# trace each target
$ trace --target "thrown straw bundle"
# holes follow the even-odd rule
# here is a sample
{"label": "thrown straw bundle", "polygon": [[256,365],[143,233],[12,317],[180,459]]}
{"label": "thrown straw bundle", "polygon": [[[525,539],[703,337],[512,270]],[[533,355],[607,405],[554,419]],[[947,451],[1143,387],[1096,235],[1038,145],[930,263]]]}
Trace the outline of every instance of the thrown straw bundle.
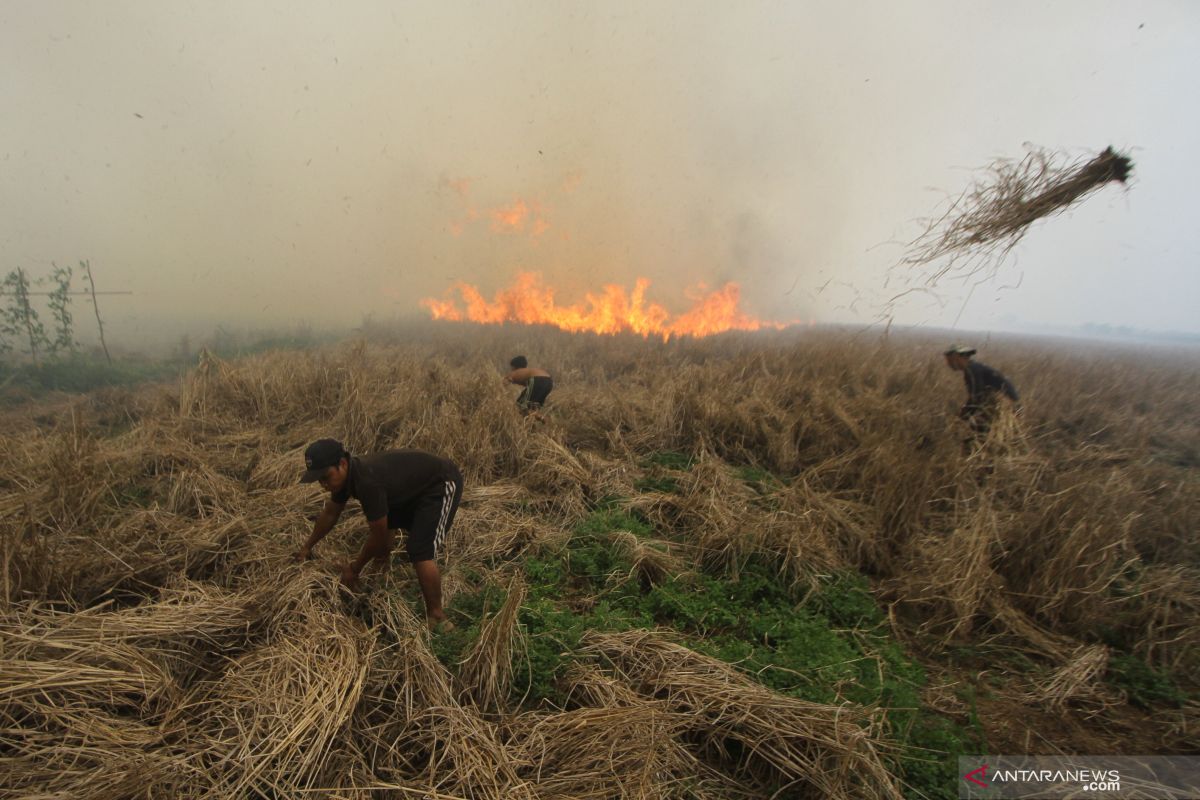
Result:
{"label": "thrown straw bundle", "polygon": [[1064,155],[1034,147],[1019,161],[1004,159],[993,162],[986,170],[987,176],[975,182],[953,201],[942,216],[927,221],[925,231],[911,242],[902,263],[923,266],[942,262],[925,281],[929,286],[950,273],[969,275],[981,270],[992,274],[1005,257],[1021,240],[1035,221],[1063,212],[1109,182],[1126,183],[1134,165],[1129,157],[1109,147],[1087,162],[1069,161]]}

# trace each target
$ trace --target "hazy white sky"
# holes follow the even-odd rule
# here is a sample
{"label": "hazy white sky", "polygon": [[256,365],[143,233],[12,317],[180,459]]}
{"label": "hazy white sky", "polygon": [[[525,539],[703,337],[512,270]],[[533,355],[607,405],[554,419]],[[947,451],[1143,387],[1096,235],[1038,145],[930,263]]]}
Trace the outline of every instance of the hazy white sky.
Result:
{"label": "hazy white sky", "polygon": [[651,3],[135,2],[5,2],[0,3],[0,268],[48,272],[49,264],[91,259],[102,287],[136,292],[105,304],[117,333],[146,336],[162,321],[181,326],[339,325],[410,312],[461,277],[494,291],[523,269],[540,271],[570,299],[583,290],[648,276],[653,299],[678,309],[689,285],[739,280],[750,312],[775,319],[870,320],[887,271],[920,218],[994,156],[1021,156],[1025,142],[1083,153],[1111,145],[1131,150],[1137,166],[1131,190],[1110,186],[1073,211],[1036,227],[998,283],[977,290],[964,310],[960,290],[947,285],[944,308],[921,301],[902,308],[902,321],[976,328],[1097,322],[1153,329],[1199,330],[1200,148],[1195,147],[1200,86],[1200,2]]}

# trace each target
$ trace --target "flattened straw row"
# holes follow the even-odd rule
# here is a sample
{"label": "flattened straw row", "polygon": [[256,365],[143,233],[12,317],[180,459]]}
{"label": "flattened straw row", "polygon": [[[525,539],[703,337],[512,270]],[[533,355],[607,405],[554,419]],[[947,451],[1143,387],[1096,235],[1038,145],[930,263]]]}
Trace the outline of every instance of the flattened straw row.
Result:
{"label": "flattened straw row", "polygon": [[364,687],[374,637],[339,612],[312,606],[271,642],[234,659],[223,674],[199,684],[175,712],[189,711],[185,738],[197,750],[197,765],[212,777],[212,791],[221,796],[289,792],[297,788],[337,780],[347,768],[349,758],[345,734]]}
{"label": "flattened straw row", "polygon": [[1124,600],[1121,611],[1128,616],[1127,626],[1136,626],[1136,634],[1143,643],[1138,650],[1153,663],[1181,672],[1194,680],[1200,680],[1200,627],[1195,621],[1200,614],[1200,571],[1179,565],[1151,564],[1142,568],[1139,572],[1122,576]]}
{"label": "flattened straw row", "polygon": [[697,760],[675,740],[689,724],[683,717],[655,705],[640,705],[606,708],[585,708],[553,714],[526,714],[513,722],[514,738],[524,764],[521,774],[537,787],[539,797],[574,798],[581,800],[605,800],[615,798],[669,797],[676,786],[701,771]]}
{"label": "flattened straw row", "polygon": [[36,704],[53,694],[56,703],[69,704],[77,702],[99,706],[143,708],[148,702],[173,693],[176,687],[169,674],[132,648],[106,647],[102,655],[90,654],[95,660],[115,661],[121,657],[130,659],[128,666],[90,664],[66,658],[32,660],[5,658],[0,671],[0,699],[5,705],[4,716],[23,703]]}
{"label": "flattened straw row", "polygon": [[783,535],[773,536],[770,545],[774,550],[794,555],[786,561],[796,579],[802,578],[805,571],[845,569],[848,564],[876,566],[885,563],[886,559],[878,525],[873,518],[870,506],[844,493],[836,493],[816,488],[807,480],[801,479],[777,494],[781,507],[788,513],[790,524],[782,528]]}
{"label": "flattened straw row", "polygon": [[669,764],[683,765],[684,775],[691,778],[684,787],[671,783],[667,778],[677,773],[662,774],[658,785],[662,791],[649,796],[674,796],[676,789],[682,789],[680,796],[702,800],[709,798],[757,798],[762,796],[752,784],[738,781],[696,757],[690,750],[682,746],[694,722],[684,713],[673,711],[668,700],[652,698],[636,693],[626,681],[589,663],[574,662],[565,675],[571,701],[580,705],[599,709],[640,708],[672,720],[671,741],[660,740],[656,747],[665,748]]}
{"label": "flattened straw row", "polygon": [[1014,638],[1029,650],[1056,664],[1067,664],[1077,651],[1078,643],[1069,637],[1052,632],[1035,622],[1026,614],[1014,607],[1002,591],[987,595],[985,607],[990,627]]}
{"label": "flattened straw row", "polygon": [[89,750],[98,754],[110,747],[117,751],[130,750],[142,751],[162,747],[173,732],[158,725],[156,720],[145,721],[131,716],[128,709],[119,708],[113,703],[114,710],[73,701],[60,693],[48,693],[35,698],[24,698],[21,705],[20,727],[10,726],[6,728],[9,747],[34,761],[52,763],[68,760],[70,755],[78,756]]}
{"label": "flattened straw row", "polygon": [[[259,605],[251,595],[232,595],[209,589],[193,589],[160,602],[115,611],[102,607],[71,613],[30,604],[10,608],[10,613],[0,616],[0,636],[6,640],[5,653],[8,658],[45,659],[83,659],[92,664],[103,655],[106,663],[130,664],[143,657],[181,683],[191,682],[198,674],[219,668],[221,658],[246,646],[263,619]],[[124,648],[108,656],[104,655],[111,648]]]}
{"label": "flattened straw row", "polygon": [[153,751],[145,753],[137,742],[121,743],[93,740],[79,746],[61,746],[46,749],[53,752],[53,758],[0,756],[0,797],[28,800],[111,800],[115,798],[170,797],[181,796],[187,770],[175,754]]}
{"label": "flattened straw row", "polygon": [[1104,700],[1105,691],[1100,682],[1108,663],[1110,653],[1109,648],[1103,645],[1081,646],[1069,661],[1052,673],[1048,679],[1033,688],[1027,697],[1028,702],[1061,712],[1069,702],[1083,700]]}
{"label": "flattened straw row", "polygon": [[517,626],[517,616],[527,593],[527,585],[517,572],[510,579],[502,607],[482,624],[480,633],[458,672],[466,691],[481,709],[501,711],[507,707],[507,698],[512,684],[514,656],[524,650],[525,642],[524,632]]}
{"label": "flattened straw row", "polygon": [[455,704],[451,675],[429,648],[429,631],[406,604],[394,600],[402,589],[394,584],[395,578],[390,573],[385,576],[383,591],[372,593],[368,600],[372,620],[380,628],[380,638],[394,684],[396,713],[404,720],[412,719],[424,708],[436,706],[450,706]]}
{"label": "flattened straw row", "polygon": [[464,489],[463,498],[463,504],[477,503],[482,504],[508,504],[517,503],[525,500],[532,495],[526,487],[519,484],[501,482],[487,485],[469,485]]}
{"label": "flattened straw row", "polygon": [[122,524],[102,534],[87,536],[75,536],[58,543],[56,556],[62,563],[48,596],[70,598],[87,605],[118,592],[140,592],[164,586],[174,577],[195,577],[203,575],[212,567],[233,556],[252,534],[243,518],[211,517],[201,520],[192,520],[167,513],[147,510],[127,517]]}
{"label": "flattened straw row", "polygon": [[568,695],[571,700],[583,706],[606,708],[655,704],[666,707],[664,702],[640,695],[630,687],[628,683],[588,663],[573,662],[564,678],[569,688]]}
{"label": "flattened straw row", "polygon": [[481,564],[490,563],[497,559],[509,559],[517,556],[527,548],[545,548],[554,549],[563,545],[570,536],[570,529],[540,514],[507,509],[491,504],[473,504],[460,510],[446,545],[447,561],[456,564]]}
{"label": "flattened straw row", "polygon": [[547,436],[534,436],[528,440],[528,454],[530,461],[521,467],[522,484],[531,490],[552,496],[559,508],[581,516],[584,511],[583,487],[589,485],[591,473],[574,454],[561,443]]}
{"label": "flattened straw row", "polygon": [[675,577],[686,570],[684,563],[675,553],[679,548],[664,540],[640,538],[630,531],[613,531],[608,534],[609,540],[613,543],[615,550],[629,560],[631,567],[627,578],[637,578],[647,585],[658,585],[668,578]]}
{"label": "flattened straw row", "polygon": [[[733,476],[725,465],[712,457],[706,457],[697,461],[686,475],[681,478],[680,494],[656,494],[634,499],[627,504],[643,513],[657,526],[684,534],[705,566],[726,571],[735,576],[744,564],[753,556],[767,553],[763,539],[763,530],[777,514],[756,507],[757,494]],[[759,524],[748,525],[747,520],[753,520]]]}
{"label": "flattened straw row", "polygon": [[[276,490],[294,487],[298,482],[296,464],[303,463],[303,454],[308,443],[280,452],[265,454],[255,465],[247,481],[247,488],[254,493],[270,493]],[[312,436],[313,440],[321,436]]]}
{"label": "flattened straw row", "polygon": [[984,493],[958,503],[951,518],[954,528],[949,535],[927,535],[915,540],[908,554],[910,560],[904,577],[893,582],[898,597],[903,603],[919,607],[923,621],[918,629],[920,633],[938,636],[945,642],[973,631],[989,599],[1004,594],[1004,582],[994,567],[1003,557],[1000,520],[991,495]]}
{"label": "flattened straw row", "polygon": [[611,634],[587,634],[584,650],[605,662],[640,695],[665,699],[672,710],[685,715],[692,723],[691,733],[701,738],[711,753],[724,753],[727,740],[742,744],[741,768],[776,782],[808,785],[828,798],[901,798],[900,790],[881,759],[876,721],[864,708],[815,704],[778,694],[737,673],[731,666],[643,630]]}
{"label": "flattened straw row", "polygon": [[180,698],[180,690],[175,680],[155,656],[124,642],[93,637],[90,641],[25,634],[16,614],[6,614],[0,633],[0,729],[5,731],[6,752],[0,753],[0,793],[7,789],[22,797],[35,795],[38,791],[72,797],[120,797],[117,787],[129,788],[134,766],[141,769],[141,792],[164,776],[179,773],[184,769],[177,759],[162,752],[168,732],[153,721]]}
{"label": "flattened straw row", "polygon": [[404,603],[397,603],[382,595],[371,599],[371,612],[381,630],[382,649],[373,660],[375,666],[357,730],[367,733],[366,749],[373,763],[391,764],[384,769],[398,776],[418,779],[436,792],[489,800],[532,798],[530,787],[517,776],[517,766],[508,750],[500,743],[496,727],[460,705],[455,698],[449,673],[428,648],[428,632]]}
{"label": "flattened straw row", "polygon": [[423,770],[418,775],[425,784],[437,790],[483,800],[532,800],[536,795],[534,788],[518,774],[520,765],[514,753],[501,743],[498,728],[454,703],[450,706],[427,708],[414,717],[396,745],[423,754],[427,760]]}

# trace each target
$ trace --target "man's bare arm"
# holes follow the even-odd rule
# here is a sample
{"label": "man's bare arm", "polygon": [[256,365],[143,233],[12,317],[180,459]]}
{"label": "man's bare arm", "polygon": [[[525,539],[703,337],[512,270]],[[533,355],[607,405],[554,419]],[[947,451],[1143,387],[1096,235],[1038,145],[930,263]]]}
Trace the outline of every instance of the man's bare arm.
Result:
{"label": "man's bare arm", "polygon": [[344,508],[344,504],[337,503],[331,499],[327,499],[321,512],[315,522],[313,530],[309,537],[300,550],[297,555],[300,560],[306,560],[312,557],[312,548],[330,532],[338,520]]}
{"label": "man's bare arm", "polygon": [[368,521],[369,534],[358,557],[348,566],[356,578],[369,561],[374,560],[384,561],[389,557],[393,543],[393,537],[387,526],[387,517],[381,517],[380,519]]}

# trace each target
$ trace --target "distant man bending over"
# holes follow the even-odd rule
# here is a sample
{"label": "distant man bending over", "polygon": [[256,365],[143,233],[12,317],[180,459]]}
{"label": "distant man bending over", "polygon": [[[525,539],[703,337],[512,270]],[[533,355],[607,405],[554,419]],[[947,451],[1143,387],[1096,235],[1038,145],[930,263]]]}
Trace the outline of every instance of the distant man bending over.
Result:
{"label": "distant man bending over", "polygon": [[516,356],[509,362],[512,370],[504,379],[508,382],[525,387],[516,402],[523,416],[539,411],[545,403],[547,397],[553,387],[553,381],[549,373],[541,369],[529,367],[525,356]]}
{"label": "distant man bending over", "polygon": [[302,560],[313,558],[312,550],[336,524],[348,500],[353,497],[358,500],[369,527],[368,536],[357,559],[341,567],[341,582],[349,588],[358,591],[360,570],[371,560],[387,563],[394,544],[394,530],[401,529],[408,531],[407,550],[423,596],[428,624],[433,631],[453,629],[442,607],[440,574],[435,559],[455,516],[463,492],[463,477],[455,464],[447,459],[417,450],[399,450],[352,457],[337,440],[321,439],[309,446],[305,453],[306,468],[300,483],[317,482],[330,493],[308,539],[296,556]]}
{"label": "distant man bending over", "polygon": [[947,349],[944,354],[948,367],[963,373],[968,398],[960,411],[959,418],[967,422],[976,435],[981,436],[988,432],[999,410],[999,398],[1001,394],[1009,398],[1019,410],[1019,396],[1013,384],[997,370],[982,363],[970,360],[977,353],[976,349],[956,344]]}

